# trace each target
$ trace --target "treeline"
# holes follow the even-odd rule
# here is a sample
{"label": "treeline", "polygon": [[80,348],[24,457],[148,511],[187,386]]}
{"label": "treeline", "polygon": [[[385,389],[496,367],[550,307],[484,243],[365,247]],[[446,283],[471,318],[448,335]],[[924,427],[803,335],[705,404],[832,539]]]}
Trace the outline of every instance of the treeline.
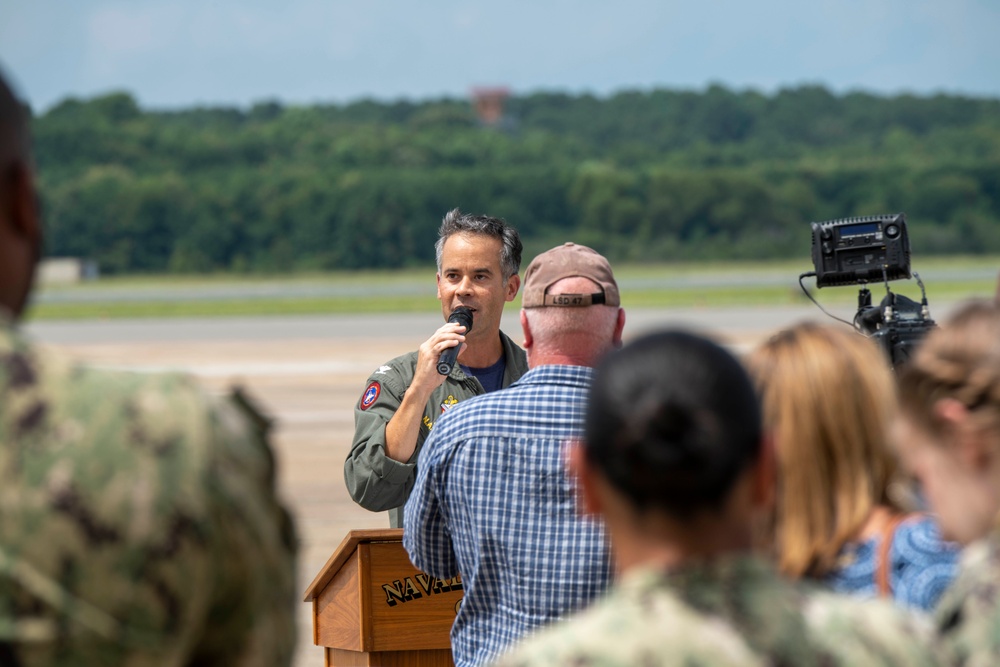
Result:
{"label": "treeline", "polygon": [[809,256],[809,221],[905,210],[915,251],[922,253],[1000,253],[1000,100],[941,96],[835,95],[820,87],[799,87],[768,95],[713,86],[702,92],[669,91],[626,92],[607,98],[544,93],[510,98],[498,127],[483,127],[465,100],[301,106],[264,102],[249,108],[203,108],[166,112],[140,109],[130,94],[118,93],[83,101],[70,98],[34,119],[34,135],[50,254],[96,259],[104,272],[274,271],[397,267],[432,262],[434,237],[442,214],[453,207],[505,217],[521,231],[529,254],[567,239],[590,244],[617,260],[648,261]]}

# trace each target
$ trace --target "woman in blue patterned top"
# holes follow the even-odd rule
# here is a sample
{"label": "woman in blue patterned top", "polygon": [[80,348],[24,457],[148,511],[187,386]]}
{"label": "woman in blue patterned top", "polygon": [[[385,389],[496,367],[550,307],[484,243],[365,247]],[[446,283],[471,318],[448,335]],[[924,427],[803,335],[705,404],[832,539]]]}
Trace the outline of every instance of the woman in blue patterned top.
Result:
{"label": "woman in blue patterned top", "polygon": [[887,595],[903,606],[931,610],[956,573],[958,546],[943,540],[931,516],[907,513],[889,494],[890,485],[897,480],[897,463],[888,445],[888,432],[897,408],[895,383],[885,360],[873,342],[848,329],[804,323],[776,335],[753,352],[749,362],[762,397],[765,424],[773,438],[778,467],[778,481],[773,530],[773,542],[780,569],[788,576],[821,579],[837,591],[869,596]]}

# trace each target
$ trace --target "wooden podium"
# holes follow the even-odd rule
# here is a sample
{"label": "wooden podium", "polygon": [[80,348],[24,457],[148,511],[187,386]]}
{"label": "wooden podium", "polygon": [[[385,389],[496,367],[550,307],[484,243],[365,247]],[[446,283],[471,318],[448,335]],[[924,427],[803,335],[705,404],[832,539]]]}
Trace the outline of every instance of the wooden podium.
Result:
{"label": "wooden podium", "polygon": [[313,642],[325,650],[325,665],[336,667],[424,667],[453,666],[450,644],[450,632],[463,596],[461,579],[441,580],[420,572],[411,563],[402,545],[402,529],[351,530],[307,589],[304,600],[313,604]]}

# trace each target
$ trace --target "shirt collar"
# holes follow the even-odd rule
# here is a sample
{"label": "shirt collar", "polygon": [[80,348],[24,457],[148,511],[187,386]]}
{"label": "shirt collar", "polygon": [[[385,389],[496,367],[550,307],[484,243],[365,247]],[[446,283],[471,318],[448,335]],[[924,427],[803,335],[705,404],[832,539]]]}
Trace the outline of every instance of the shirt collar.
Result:
{"label": "shirt collar", "polygon": [[593,368],[585,366],[557,365],[543,365],[531,369],[514,384],[518,385],[543,384],[560,384],[583,387],[589,387],[593,376]]}

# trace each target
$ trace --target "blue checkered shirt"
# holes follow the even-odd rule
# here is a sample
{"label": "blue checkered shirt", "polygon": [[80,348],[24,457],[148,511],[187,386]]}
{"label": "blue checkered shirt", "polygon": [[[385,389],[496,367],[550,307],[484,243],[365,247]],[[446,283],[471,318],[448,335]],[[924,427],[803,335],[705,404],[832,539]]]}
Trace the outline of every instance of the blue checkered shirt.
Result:
{"label": "blue checkered shirt", "polygon": [[405,507],[403,543],[416,567],[437,578],[450,578],[461,573],[465,595],[451,632],[453,656],[458,667],[489,663],[531,631],[584,607],[606,590],[611,575],[608,544],[603,525],[595,519],[578,517],[574,486],[565,472],[562,450],[568,440],[581,438],[586,394],[593,374],[590,368],[575,366],[543,366],[533,369],[508,388],[461,402],[439,419],[418,458],[416,484]]}

